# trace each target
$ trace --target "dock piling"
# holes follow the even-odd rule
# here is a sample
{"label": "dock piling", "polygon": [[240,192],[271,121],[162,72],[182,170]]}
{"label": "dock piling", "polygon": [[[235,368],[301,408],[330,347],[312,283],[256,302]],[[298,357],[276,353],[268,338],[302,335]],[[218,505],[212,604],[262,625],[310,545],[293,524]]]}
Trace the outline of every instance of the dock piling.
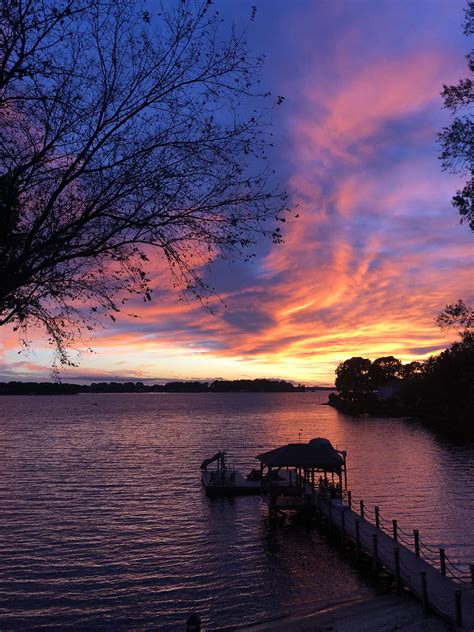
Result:
{"label": "dock piling", "polygon": [[375,523],[377,528],[380,528],[380,518],[379,507],[377,506],[375,506]]}
{"label": "dock piling", "polygon": [[398,531],[397,520],[393,519],[395,520],[392,520],[393,534],[393,538],[396,543],[398,540]]}
{"label": "dock piling", "polygon": [[349,489],[347,493],[348,505],[349,509],[352,509],[352,493]]}
{"label": "dock piling", "polygon": [[471,582],[474,587],[474,564],[472,564],[470,565],[471,581]]}
{"label": "dock piling", "polygon": [[373,545],[373,567],[375,572],[377,571],[379,567],[378,550],[378,546],[377,533],[373,533],[372,537]]}
{"label": "dock piling", "polygon": [[416,529],[414,529],[413,532],[414,539],[415,553],[417,557],[420,557],[420,552],[419,535],[419,531]]}
{"label": "dock piling", "polygon": [[445,549],[443,548],[439,548],[440,562],[440,566],[441,574],[446,577],[446,566]]}
{"label": "dock piling", "polygon": [[456,589],[455,592],[455,611],[456,625],[460,627],[462,627],[462,607],[461,598],[462,594],[460,589]]}
{"label": "dock piling", "polygon": [[363,521],[364,518],[364,501],[362,500],[360,500],[360,516]]}
{"label": "dock piling", "polygon": [[396,591],[398,595],[401,591],[402,585],[400,573],[400,556],[399,547],[395,547],[394,550],[395,573],[396,583]]}
{"label": "dock piling", "polygon": [[426,575],[426,571],[421,571],[420,574],[421,578],[422,598],[422,603],[424,612],[427,613],[429,608],[428,604],[427,583]]}
{"label": "dock piling", "polygon": [[342,508],[341,513],[341,541],[342,547],[344,547],[346,535],[345,524],[345,508]]}
{"label": "dock piling", "polygon": [[356,538],[356,545],[357,559],[360,559],[361,546],[360,545],[360,520],[356,518],[355,522]]}

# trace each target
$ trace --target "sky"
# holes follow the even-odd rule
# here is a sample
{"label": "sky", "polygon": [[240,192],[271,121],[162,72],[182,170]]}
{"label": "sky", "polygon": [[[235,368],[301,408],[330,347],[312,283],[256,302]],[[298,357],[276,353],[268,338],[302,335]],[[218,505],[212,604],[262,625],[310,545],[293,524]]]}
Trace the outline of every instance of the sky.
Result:
{"label": "sky", "polygon": [[[162,262],[156,261],[154,302],[133,306],[139,319],[122,314],[115,323],[105,321],[86,348],[76,354],[79,366],[62,371],[63,381],[90,381],[120,379],[150,381],[190,379],[280,378],[308,384],[332,385],[337,364],[353,356],[374,358],[393,354],[404,362],[425,359],[446,347],[457,335],[440,332],[433,321],[444,305],[461,297],[472,304],[474,291],[472,232],[460,224],[450,199],[463,180],[441,171],[435,135],[451,120],[440,99],[441,87],[467,75],[465,56],[472,45],[462,32],[464,0],[217,0],[226,22],[245,23],[255,3],[258,11],[249,31],[249,48],[266,56],[262,80],[272,93],[286,98],[271,114],[275,144],[269,159],[295,210],[284,228],[284,244],[260,249],[258,258],[248,263],[217,260],[202,274],[217,292],[207,309],[195,300],[179,301]],[[23,350],[15,333],[4,327],[0,332],[0,379],[50,379],[52,359],[44,333],[32,330],[30,351]]]}

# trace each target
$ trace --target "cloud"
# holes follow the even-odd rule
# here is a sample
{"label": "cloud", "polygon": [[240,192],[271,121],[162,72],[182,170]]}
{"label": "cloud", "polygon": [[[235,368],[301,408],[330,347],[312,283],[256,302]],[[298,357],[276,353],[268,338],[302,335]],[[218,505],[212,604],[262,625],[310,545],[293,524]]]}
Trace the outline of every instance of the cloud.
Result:
{"label": "cloud", "polygon": [[[171,379],[216,375],[227,377],[275,377],[331,384],[337,364],[354,354],[369,357],[392,354],[405,361],[425,358],[450,343],[434,326],[434,316],[445,304],[461,296],[472,301],[472,241],[465,227],[459,226],[449,200],[459,182],[440,171],[435,138],[448,116],[441,109],[439,93],[443,83],[456,80],[464,65],[458,15],[438,2],[429,13],[414,3],[399,11],[395,4],[358,2],[357,6],[337,3],[291,4],[277,0],[263,10],[275,35],[260,32],[270,50],[268,83],[278,83],[287,99],[275,115],[277,138],[272,164],[284,177],[292,204],[298,205],[285,227],[285,245],[271,249],[261,248],[254,265],[217,260],[202,272],[206,281],[217,288],[206,309],[195,301],[178,302],[162,262],[155,262],[152,274],[156,288],[151,305],[132,300],[126,311],[140,315],[140,319],[123,312],[115,326],[98,331],[93,345],[99,353],[83,357],[81,369],[66,373],[72,377],[121,375],[143,380],[165,375]],[[17,362],[15,336],[3,331],[4,349],[0,366],[10,367],[8,374],[30,374],[27,366]],[[33,345],[38,349],[37,372],[47,365],[47,345],[37,336]]]}

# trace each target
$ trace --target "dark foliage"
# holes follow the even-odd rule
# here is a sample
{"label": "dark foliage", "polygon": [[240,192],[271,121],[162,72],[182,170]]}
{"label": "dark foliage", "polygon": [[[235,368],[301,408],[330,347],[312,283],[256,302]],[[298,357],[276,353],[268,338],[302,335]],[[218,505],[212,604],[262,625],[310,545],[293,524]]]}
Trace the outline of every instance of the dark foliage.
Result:
{"label": "dark foliage", "polygon": [[[472,117],[472,109],[474,105],[474,80],[470,77],[460,80],[456,85],[444,86],[442,91],[445,107],[451,110],[454,118],[451,124],[443,129],[439,136],[439,142],[441,146],[440,158],[442,162],[443,169],[460,174],[468,178],[463,188],[457,191],[451,200],[461,217],[461,222],[466,222],[474,232],[474,121]],[[474,35],[474,1],[469,0],[467,4],[464,31],[466,35]],[[467,55],[468,66],[469,72],[474,73],[474,50]]]}
{"label": "dark foliage", "polygon": [[437,325],[443,330],[453,327],[460,327],[465,331],[470,331],[474,326],[474,310],[470,305],[466,305],[462,299],[458,299],[457,303],[451,304],[447,304],[444,310],[438,314],[436,321]]}
{"label": "dark foliage", "polygon": [[113,320],[127,294],[139,293],[149,302],[152,290],[147,263],[152,256],[164,257],[180,291],[190,290],[200,297],[206,290],[199,275],[203,265],[217,256],[252,256],[250,248],[263,235],[280,243],[282,235],[274,222],[283,221],[284,196],[270,184],[271,176],[263,161],[271,135],[258,86],[258,76],[263,60],[248,53],[244,32],[223,37],[221,19],[208,0],[182,0],[156,12],[146,11],[139,0],[4,0],[0,15],[0,324],[12,323],[22,332],[31,323],[44,325],[62,363],[68,361],[66,350],[82,325],[92,328],[98,311],[105,311]]}
{"label": "dark foliage", "polygon": [[178,382],[169,382],[165,384],[145,384],[141,382],[100,382],[87,385],[79,385],[63,383],[39,382],[15,382],[0,383],[0,395],[50,395],[88,393],[174,393],[241,392],[294,392],[309,390],[302,386],[297,386],[282,380],[257,379],[253,380],[217,380],[211,383],[194,381]]}
{"label": "dark foliage", "polygon": [[[363,358],[352,358],[340,364],[336,372],[338,376],[336,387],[339,392],[329,396],[329,403],[345,412],[352,414],[370,414],[395,416],[406,415],[423,418],[440,424],[447,429],[474,432],[474,335],[468,331],[464,331],[460,340],[437,356],[431,356],[427,362],[414,362],[404,365],[393,357],[377,359],[373,362]],[[381,371],[382,367],[386,367],[385,377]]]}
{"label": "dark foliage", "polygon": [[261,379],[257,379],[253,380],[234,380],[230,381],[224,380],[218,380],[211,383],[209,391],[213,392],[292,392],[298,390],[303,390],[299,387],[296,387],[289,382],[277,380]]}

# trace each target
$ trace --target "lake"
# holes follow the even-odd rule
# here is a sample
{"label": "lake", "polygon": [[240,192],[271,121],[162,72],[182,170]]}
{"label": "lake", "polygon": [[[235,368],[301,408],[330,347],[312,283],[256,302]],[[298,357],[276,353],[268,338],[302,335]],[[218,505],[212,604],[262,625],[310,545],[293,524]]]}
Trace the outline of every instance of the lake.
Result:
{"label": "lake", "polygon": [[348,483],[356,498],[363,498],[370,510],[376,503],[385,519],[397,518],[404,530],[419,528],[422,541],[434,547],[445,546],[450,559],[461,565],[474,562],[474,444],[442,438],[421,424],[394,419],[354,419],[324,405],[325,393],[209,393],[201,394],[89,394],[55,397],[0,397],[2,440],[0,446],[0,629],[135,629],[181,630],[193,608],[201,617],[207,629],[217,629],[315,609],[325,604],[373,594],[374,588],[350,567],[337,549],[329,546],[322,535],[295,518],[271,524],[259,497],[207,500],[200,485],[199,464],[220,449],[227,449],[232,463],[245,473],[257,465],[254,455],[285,443],[325,436],[339,449],[348,449]]}

